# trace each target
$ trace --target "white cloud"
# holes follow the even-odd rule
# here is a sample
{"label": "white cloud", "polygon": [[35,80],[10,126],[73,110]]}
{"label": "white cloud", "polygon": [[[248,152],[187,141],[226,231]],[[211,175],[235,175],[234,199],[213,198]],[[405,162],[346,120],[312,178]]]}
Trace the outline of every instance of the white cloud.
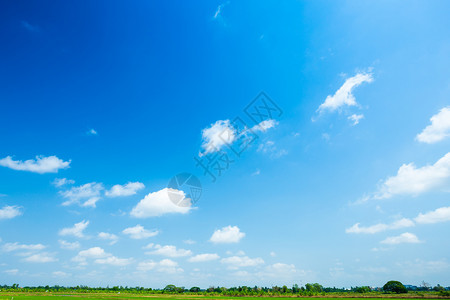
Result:
{"label": "white cloud", "polygon": [[280,263],[276,263],[271,265],[266,268],[267,273],[276,276],[288,276],[297,272],[295,265],[291,264]]}
{"label": "white cloud", "polygon": [[272,251],[271,253],[270,251],[270,256],[275,257],[276,257],[276,253]]}
{"label": "white cloud", "polygon": [[193,255],[191,250],[181,249],[177,249],[176,246],[170,245],[165,245],[165,246],[149,244],[146,248],[155,249],[152,251],[146,252],[146,254],[153,255],[160,255],[174,258],[175,257],[181,257]]}
{"label": "white cloud", "polygon": [[42,250],[46,248],[47,247],[41,244],[20,244],[16,242],[14,243],[7,243],[3,245],[3,251],[8,252],[17,251],[15,250],[20,250],[37,251]]}
{"label": "white cloud", "polygon": [[278,121],[277,121],[273,119],[268,119],[270,120],[265,120],[254,126],[250,129],[254,132],[259,132],[257,131],[265,132],[269,129],[274,127],[278,125],[279,124]]}
{"label": "white cloud", "polygon": [[100,232],[98,235],[98,238],[105,240],[109,240],[111,245],[115,244],[118,241],[119,237],[117,235],[109,233],[104,232]]}
{"label": "white cloud", "polygon": [[4,207],[0,209],[0,220],[3,219],[11,219],[18,216],[22,215],[21,207],[17,206],[4,206]]}
{"label": "white cloud", "polygon": [[417,223],[422,224],[430,224],[444,222],[450,221],[450,207],[442,207],[432,211],[428,212],[424,214],[421,213],[414,219]]}
{"label": "white cloud", "polygon": [[19,271],[18,269],[11,269],[3,271],[5,273],[9,275],[16,275],[20,272]]}
{"label": "white cloud", "polygon": [[270,140],[267,141],[262,143],[258,146],[257,152],[267,153],[271,155],[269,156],[272,158],[279,158],[283,156],[288,154],[287,150],[283,149],[279,149],[276,147],[274,142]]}
{"label": "white cloud", "polygon": [[140,182],[128,182],[128,183],[124,185],[120,185],[118,184],[113,186],[110,190],[105,192],[106,197],[115,197],[130,196],[136,194],[136,192],[146,187],[145,186],[144,184]]}
{"label": "white cloud", "polygon": [[250,258],[247,256],[234,256],[230,257],[224,258],[220,262],[228,265],[230,269],[236,269],[242,267],[250,267],[259,265],[264,264],[264,260],[261,258]]}
{"label": "white cloud", "polygon": [[365,117],[364,116],[363,114],[352,114],[352,115],[347,118],[353,122],[352,126],[353,125],[354,126],[360,123],[358,122]]}
{"label": "white cloud", "polygon": [[178,263],[169,259],[164,259],[159,262],[155,262],[151,260],[146,261],[138,263],[137,269],[140,271],[147,272],[145,271],[155,270],[159,272],[167,273],[172,274],[179,273],[183,272],[183,269],[178,267]]}
{"label": "white cloud", "polygon": [[431,124],[426,127],[421,133],[416,136],[416,139],[420,142],[429,143],[427,144],[435,143],[441,141],[450,136],[450,105],[441,109],[436,115],[432,116],[430,120]]}
{"label": "white cloud", "polygon": [[4,166],[14,170],[27,171],[41,174],[48,173],[57,173],[60,169],[64,169],[69,168],[71,161],[64,161],[55,156],[43,157],[45,156],[36,156],[36,160],[32,159],[24,161],[14,161],[11,156],[8,156],[0,160],[0,166]]}
{"label": "white cloud", "polygon": [[60,192],[62,196],[68,200],[62,203],[63,206],[67,206],[76,203],[84,207],[96,207],[96,203],[100,198],[100,193],[104,188],[101,183],[92,182],[82,185],[78,187],[73,187],[69,190]]}
{"label": "white cloud", "polygon": [[241,232],[238,226],[227,226],[217,230],[214,232],[210,239],[211,242],[216,243],[238,243],[244,236],[245,238],[245,233]]}
{"label": "white cloud", "polygon": [[49,253],[43,252],[45,253],[39,253],[33,254],[23,259],[23,261],[27,262],[38,263],[43,263],[54,262],[58,260],[57,258],[53,257],[53,255]]}
{"label": "white cloud", "polygon": [[71,275],[71,274],[61,271],[55,271],[51,273],[53,274],[52,275],[55,277],[67,277]]}
{"label": "white cloud", "polygon": [[29,23],[25,21],[21,21],[22,26],[29,31],[32,32],[36,33],[41,31],[41,30],[38,26],[32,25]]}
{"label": "white cloud", "polygon": [[62,249],[73,250],[80,248],[81,245],[80,244],[78,241],[73,242],[69,242],[64,240],[58,240],[59,244]]}
{"label": "white cloud", "polygon": [[409,219],[405,218],[398,220],[390,224],[385,224],[381,223],[367,227],[359,227],[360,223],[356,223],[351,227],[347,229],[346,228],[346,233],[354,233],[358,234],[360,233],[369,234],[373,234],[388,230],[398,229],[402,228],[411,227],[415,225],[413,221]]}
{"label": "white cloud", "polygon": [[229,1],[227,1],[224,3],[219,5],[217,8],[213,17],[215,20],[222,19],[222,15],[221,14],[223,7],[224,7],[229,4]]}
{"label": "white cloud", "polygon": [[90,259],[95,259],[104,258],[112,255],[110,254],[105,252],[103,248],[97,247],[93,247],[88,249],[80,251],[76,256],[72,258],[72,261],[78,262],[83,265],[86,264],[86,260],[89,258]]}
{"label": "white cloud", "polygon": [[146,229],[142,226],[138,224],[137,226],[127,228],[122,231],[122,233],[130,236],[130,238],[135,239],[144,239],[155,236],[159,233],[157,230],[153,230],[151,231]]}
{"label": "white cloud", "polygon": [[202,130],[202,137],[203,141],[201,146],[204,150],[204,152],[200,154],[200,156],[219,151],[226,145],[231,145],[235,141],[236,137],[236,131],[234,127],[230,124],[230,120],[218,120],[213,124],[209,127]]}
{"label": "white cloud", "polygon": [[[134,207],[130,213],[131,216],[138,218],[145,218],[159,216],[166,214],[173,213],[178,213],[185,214],[189,212],[192,208],[191,203],[191,199],[186,197],[184,191],[180,191],[175,189],[168,188],[164,188],[164,189],[151,193],[147,195]],[[179,203],[181,205],[177,205],[173,202]]]}
{"label": "white cloud", "polygon": [[93,129],[88,130],[87,135],[98,135],[98,132],[96,130],[92,128]]}
{"label": "white cloud", "polygon": [[65,185],[68,185],[76,183],[74,182],[76,181],[65,178],[55,178],[52,184],[57,187],[61,187]]}
{"label": "white cloud", "polygon": [[113,256],[109,256],[105,258],[100,258],[95,260],[94,263],[101,264],[105,264],[115,266],[125,266],[130,264],[134,260],[131,258],[126,259],[124,258],[120,258]]}
{"label": "white cloud", "polygon": [[415,196],[434,189],[442,188],[448,184],[450,177],[450,152],[440,159],[433,165],[428,165],[418,168],[413,163],[407,164],[403,164],[398,170],[397,175],[387,178],[382,184],[378,191],[373,198],[380,199],[389,198],[396,195],[410,195]]}
{"label": "white cloud", "polygon": [[416,235],[415,235],[411,233],[408,232],[401,234],[398,236],[389,237],[382,241],[380,242],[384,244],[389,244],[393,245],[393,244],[412,243],[421,243],[421,242]]}
{"label": "white cloud", "polygon": [[137,267],[138,270],[140,271],[144,271],[144,272],[155,269],[158,265],[158,263],[151,260],[148,261],[140,262]]}
{"label": "white cloud", "polygon": [[59,231],[59,235],[63,236],[72,235],[76,237],[84,237],[83,231],[86,229],[89,224],[89,221],[86,221],[84,220],[80,222],[75,224],[74,225],[73,227],[65,228],[64,228]]}
{"label": "white cloud", "polygon": [[203,262],[216,260],[220,258],[220,256],[214,253],[206,253],[202,254],[199,254],[189,258],[188,261],[191,262]]}
{"label": "white cloud", "polygon": [[333,96],[329,95],[326,99],[325,102],[320,105],[318,109],[319,112],[330,111],[334,111],[346,105],[349,106],[356,106],[357,104],[356,100],[352,92],[354,88],[365,82],[371,83],[373,80],[372,74],[368,73],[359,73],[354,76],[347,79],[343,85],[339,88]]}
{"label": "white cloud", "polygon": [[81,264],[82,265],[87,265],[87,259],[94,259],[94,263],[98,264],[102,264],[116,266],[124,266],[132,263],[133,259],[131,258],[125,259],[116,257],[111,254],[106,252],[100,247],[93,247],[86,250],[80,251],[77,256],[73,257],[72,260]]}
{"label": "white cloud", "polygon": [[191,245],[197,243],[193,240],[189,239],[182,241],[186,244],[187,244]]}
{"label": "white cloud", "polygon": [[261,175],[259,174],[261,173],[260,169],[255,169],[257,170],[250,175],[255,176]]}

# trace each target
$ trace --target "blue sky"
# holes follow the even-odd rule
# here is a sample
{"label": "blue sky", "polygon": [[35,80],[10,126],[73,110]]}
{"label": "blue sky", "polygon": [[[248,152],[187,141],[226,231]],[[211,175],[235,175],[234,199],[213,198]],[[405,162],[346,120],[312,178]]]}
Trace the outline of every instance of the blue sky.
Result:
{"label": "blue sky", "polygon": [[[450,285],[449,229],[450,153],[450,38],[449,3],[445,1],[283,1],[245,1],[185,2],[111,1],[83,2],[17,1],[1,4],[0,91],[0,282],[8,284],[111,285],[162,287],[169,283],[184,286],[273,285],[316,282],[329,286],[381,285],[392,279],[418,285],[424,280],[432,284]],[[191,173],[201,181],[202,195],[196,203],[185,188],[167,187],[170,179],[180,173]],[[215,180],[196,164],[196,159],[221,164],[232,160]],[[261,100],[274,110],[268,115]],[[256,107],[262,115],[250,115]]]}

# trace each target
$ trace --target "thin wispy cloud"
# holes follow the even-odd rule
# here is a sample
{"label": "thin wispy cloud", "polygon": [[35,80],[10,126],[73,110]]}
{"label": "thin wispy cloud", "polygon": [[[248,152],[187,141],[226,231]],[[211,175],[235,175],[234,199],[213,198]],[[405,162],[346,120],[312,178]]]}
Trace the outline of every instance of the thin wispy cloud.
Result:
{"label": "thin wispy cloud", "polygon": [[388,237],[384,240],[380,242],[383,244],[387,244],[394,245],[407,243],[412,244],[422,243],[421,242],[416,235],[408,232],[396,236]]}
{"label": "thin wispy cloud", "polygon": [[159,231],[157,230],[148,230],[146,229],[142,226],[138,224],[139,225],[137,225],[133,227],[129,227],[123,230],[122,233],[129,236],[132,239],[146,239],[158,235]]}
{"label": "thin wispy cloud", "polygon": [[22,27],[29,31],[30,32],[36,33],[41,31],[41,30],[38,26],[32,25],[28,22],[26,21],[21,21],[21,23]]}
{"label": "thin wispy cloud", "polygon": [[59,188],[64,186],[67,185],[71,185],[75,183],[75,181],[70,179],[64,178],[55,178],[52,183],[54,186]]}
{"label": "thin wispy cloud", "polygon": [[63,198],[68,199],[61,204],[64,206],[68,206],[73,204],[77,204],[83,207],[96,207],[96,203],[101,199],[100,195],[104,188],[102,183],[91,182],[93,183],[88,183],[77,187],[73,187],[68,190],[64,191],[59,191]]}

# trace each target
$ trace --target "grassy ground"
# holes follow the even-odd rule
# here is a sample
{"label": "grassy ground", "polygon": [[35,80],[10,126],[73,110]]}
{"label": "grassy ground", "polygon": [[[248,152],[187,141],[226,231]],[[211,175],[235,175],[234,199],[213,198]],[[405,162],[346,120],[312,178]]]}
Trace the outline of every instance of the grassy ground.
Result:
{"label": "grassy ground", "polygon": [[[187,300],[191,299],[195,300],[204,299],[235,299],[242,300],[243,297],[214,296],[196,295],[158,295],[152,294],[138,295],[134,294],[96,293],[70,294],[54,293],[56,294],[48,293],[12,293],[4,292],[0,294],[0,300],[69,300],[72,298],[96,300],[105,300],[109,299],[116,300],[128,299],[133,300],[137,300],[146,298],[149,300],[169,300],[174,299]],[[365,300],[385,298],[393,299],[449,299],[450,297],[438,297],[438,295],[430,294],[421,295],[423,294],[408,293],[400,295],[378,294],[377,296],[361,297],[346,297],[335,295],[334,298],[339,298],[339,300]],[[316,300],[320,297],[300,297],[305,300]],[[282,299],[286,300],[287,297],[270,297],[270,299]],[[321,296],[324,298],[333,298],[329,296]],[[262,298],[260,297],[244,297],[247,298]]]}

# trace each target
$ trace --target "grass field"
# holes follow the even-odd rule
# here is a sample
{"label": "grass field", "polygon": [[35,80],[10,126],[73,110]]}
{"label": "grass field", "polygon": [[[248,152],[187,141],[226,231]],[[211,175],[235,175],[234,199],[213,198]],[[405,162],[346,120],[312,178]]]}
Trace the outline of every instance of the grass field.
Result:
{"label": "grass field", "polygon": [[[266,298],[264,297],[241,297],[216,296],[194,295],[171,295],[149,294],[143,295],[129,294],[97,293],[75,294],[62,294],[40,293],[8,293],[0,293],[0,300],[68,300],[68,298],[89,299],[94,300],[98,299],[101,300],[112,299],[116,300],[127,299],[132,299],[137,300],[145,298],[149,300],[163,300],[178,299],[187,300],[192,299],[196,300],[201,299],[233,299],[252,298]],[[365,300],[385,298],[394,299],[449,299],[450,297],[439,297],[432,295],[402,294],[404,295],[383,295],[383,297],[332,297],[328,296],[322,297],[300,297],[305,300],[317,300],[317,298],[339,298],[339,300]],[[295,296],[285,297],[266,297],[271,299],[275,299],[298,298]]]}

